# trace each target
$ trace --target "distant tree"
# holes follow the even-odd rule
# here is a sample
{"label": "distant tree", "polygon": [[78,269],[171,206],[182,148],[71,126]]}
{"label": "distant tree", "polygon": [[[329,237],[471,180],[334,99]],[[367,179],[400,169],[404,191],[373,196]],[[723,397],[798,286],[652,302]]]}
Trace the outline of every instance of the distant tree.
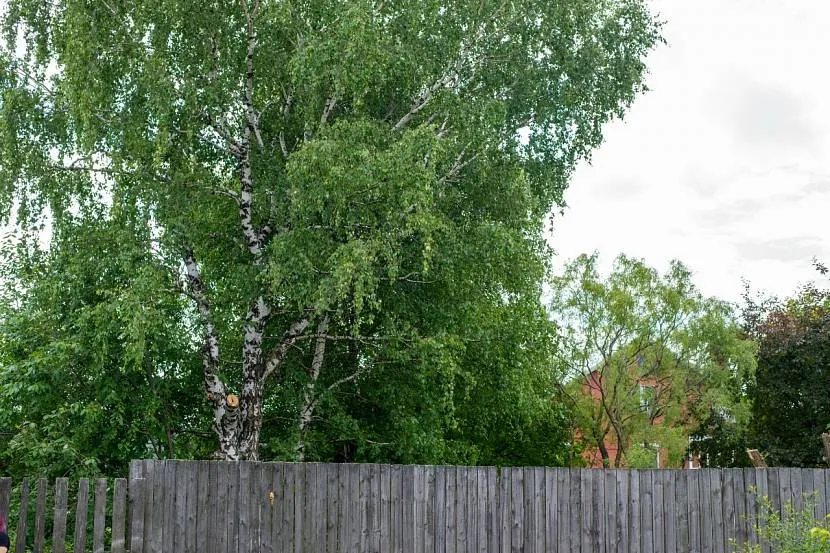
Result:
{"label": "distant tree", "polygon": [[752,402],[752,420],[749,431],[751,446],[762,451],[770,465],[805,467],[826,467],[820,435],[830,429],[830,290],[809,286],[804,288],[795,296],[770,309],[759,323],[751,329],[759,343],[757,376],[747,392]]}
{"label": "distant tree", "polygon": [[[456,409],[456,390],[480,391],[482,365],[468,365],[477,340],[495,340],[538,300],[548,254],[541,231],[548,214],[562,205],[562,192],[576,163],[602,142],[602,125],[623,113],[644,86],[645,56],[659,40],[659,28],[644,0],[553,2],[546,0],[489,1],[247,0],[71,1],[10,0],[4,5],[0,61],[0,211],[28,231],[49,222],[58,236],[88,232],[74,217],[109,218],[111,209],[127,212],[138,222],[129,229],[152,229],[155,243],[151,254],[137,258],[132,274],[171,274],[173,283],[159,277],[142,291],[149,307],[160,301],[171,307],[166,330],[181,329],[164,347],[175,349],[193,339],[191,322],[198,322],[199,348],[181,348],[200,364],[184,363],[181,383],[208,408],[198,410],[212,429],[220,459],[259,459],[264,440],[270,454],[307,459],[315,428],[336,419],[350,438],[357,435],[347,406],[368,406],[361,380],[390,376],[378,384],[440,383],[443,420],[471,407]],[[445,430],[426,431],[431,420],[408,395],[395,439],[412,438],[401,450],[441,450]],[[497,355],[502,381],[516,382],[510,372],[526,370],[504,361],[533,340],[519,338]],[[124,236],[110,228],[100,255],[126,257]],[[118,354],[98,341],[89,343],[89,355]],[[112,288],[112,306],[131,293],[127,286]],[[477,432],[486,433],[491,422],[478,416]],[[106,329],[114,338],[125,314]],[[383,399],[407,396],[406,389],[384,394]],[[27,233],[29,250],[37,247],[36,233]],[[480,313],[496,318],[479,323]]]}
{"label": "distant tree", "polygon": [[[604,465],[614,467],[641,463],[650,448],[658,447],[667,449],[671,462],[678,465],[686,449],[691,431],[715,409],[738,417],[744,407],[729,395],[730,383],[754,369],[753,343],[742,338],[729,306],[723,302],[703,296],[693,284],[689,270],[675,260],[665,275],[661,275],[641,261],[624,256],[618,257],[610,274],[604,278],[599,272],[595,255],[581,256],[565,266],[562,275],[554,279],[551,312],[560,327],[558,360],[569,378],[565,388],[572,399],[579,431],[587,446],[599,450]],[[616,452],[611,452],[607,444],[614,444]]]}

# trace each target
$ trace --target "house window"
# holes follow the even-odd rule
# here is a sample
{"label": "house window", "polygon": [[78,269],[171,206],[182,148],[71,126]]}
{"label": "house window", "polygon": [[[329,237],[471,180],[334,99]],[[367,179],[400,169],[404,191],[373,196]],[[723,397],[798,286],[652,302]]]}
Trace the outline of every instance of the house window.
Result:
{"label": "house window", "polygon": [[639,386],[639,396],[641,409],[651,418],[656,407],[656,390],[653,386],[649,386],[641,383]]}

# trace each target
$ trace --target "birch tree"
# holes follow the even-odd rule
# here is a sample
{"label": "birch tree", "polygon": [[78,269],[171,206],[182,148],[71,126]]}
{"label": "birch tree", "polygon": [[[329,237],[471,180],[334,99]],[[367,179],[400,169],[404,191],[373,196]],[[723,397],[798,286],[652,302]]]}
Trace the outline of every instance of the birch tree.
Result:
{"label": "birch tree", "polygon": [[[453,327],[450,316],[430,337],[408,323],[406,313],[388,311],[438,290],[451,291],[444,299],[482,297],[495,303],[536,293],[546,262],[540,234],[545,216],[558,206],[574,164],[600,143],[602,124],[620,115],[643,88],[644,56],[659,41],[658,26],[641,0],[549,2],[539,0],[426,2],[310,0],[146,1],[10,0],[6,6],[0,75],[0,183],[0,206],[29,232],[47,222],[56,233],[73,217],[119,209],[139,214],[151,231],[152,263],[168,271],[169,283],[156,294],[179,294],[190,302],[180,317],[200,322],[201,376],[221,459],[258,459],[267,390],[287,391],[296,427],[295,458],[304,458],[305,438],[322,398],[357,382],[377,364],[377,350],[370,347],[337,368],[327,361],[349,342],[367,345],[396,339],[401,349],[422,339],[451,335],[463,341],[466,329]],[[447,302],[449,313],[465,306]]]}

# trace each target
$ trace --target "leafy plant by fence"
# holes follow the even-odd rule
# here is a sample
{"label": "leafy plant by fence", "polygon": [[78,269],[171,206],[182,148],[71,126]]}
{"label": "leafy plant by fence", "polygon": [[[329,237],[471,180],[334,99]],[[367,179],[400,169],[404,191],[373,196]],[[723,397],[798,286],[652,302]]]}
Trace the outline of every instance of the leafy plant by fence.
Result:
{"label": "leafy plant by fence", "polygon": [[[806,469],[601,470],[556,468],[518,468],[181,461],[137,461],[131,464],[130,480],[80,480],[76,488],[61,478],[49,489],[45,480],[20,482],[20,500],[12,511],[13,551],[121,553],[224,553],[228,552],[335,553],[339,552],[400,553],[538,553],[551,551],[585,553],[730,553],[732,543],[759,544],[755,523],[765,509],[757,497],[766,496],[773,510],[810,508],[817,519],[828,515],[830,491],[830,470]],[[8,513],[11,481],[0,478],[0,509]],[[814,503],[804,503],[803,494],[814,494]],[[769,553],[769,545],[761,543],[760,551]]]}

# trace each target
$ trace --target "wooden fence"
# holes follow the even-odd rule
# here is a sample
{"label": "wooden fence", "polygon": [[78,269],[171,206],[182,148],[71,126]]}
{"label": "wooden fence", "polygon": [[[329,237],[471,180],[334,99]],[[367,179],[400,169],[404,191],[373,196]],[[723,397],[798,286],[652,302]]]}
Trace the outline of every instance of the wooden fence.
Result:
{"label": "wooden fence", "polygon": [[[23,479],[14,497],[17,501],[11,505],[12,482],[10,478],[0,478],[0,513],[6,517],[12,539],[12,552],[17,553],[31,551],[35,553],[56,552],[66,552],[69,545],[73,553],[95,552],[104,553],[105,549],[114,553],[124,553],[127,515],[127,479],[98,479],[93,481],[93,497],[90,497],[90,480],[82,479],[77,482],[77,487],[70,488],[68,478],[57,478],[51,490],[46,479],[35,480],[35,486],[30,486],[30,479]],[[93,507],[90,519],[90,499]]]}
{"label": "wooden fence", "polygon": [[758,514],[757,494],[767,496],[778,510],[789,501],[799,510],[804,504],[804,494],[815,496],[814,516],[825,517],[830,509],[830,470],[812,469],[594,470],[590,469],[470,467],[174,461],[135,461],[129,479],[82,481],[70,485],[68,479],[21,481],[12,494],[11,480],[0,477],[0,512],[8,514],[14,552],[211,553],[279,552],[284,553],[531,553],[554,552],[595,553],[731,553],[731,542],[758,542],[751,526]]}
{"label": "wooden fence", "polygon": [[777,508],[791,501],[797,509],[803,505],[803,494],[816,494],[815,516],[826,516],[830,491],[830,470],[814,469],[593,470],[587,469],[463,467],[336,464],[236,463],[168,461],[137,461],[131,465],[132,553],[214,553],[284,552],[298,553],[519,553],[564,552],[589,553],[729,553],[731,540],[757,542],[751,525],[759,510],[752,488],[769,498]]}

